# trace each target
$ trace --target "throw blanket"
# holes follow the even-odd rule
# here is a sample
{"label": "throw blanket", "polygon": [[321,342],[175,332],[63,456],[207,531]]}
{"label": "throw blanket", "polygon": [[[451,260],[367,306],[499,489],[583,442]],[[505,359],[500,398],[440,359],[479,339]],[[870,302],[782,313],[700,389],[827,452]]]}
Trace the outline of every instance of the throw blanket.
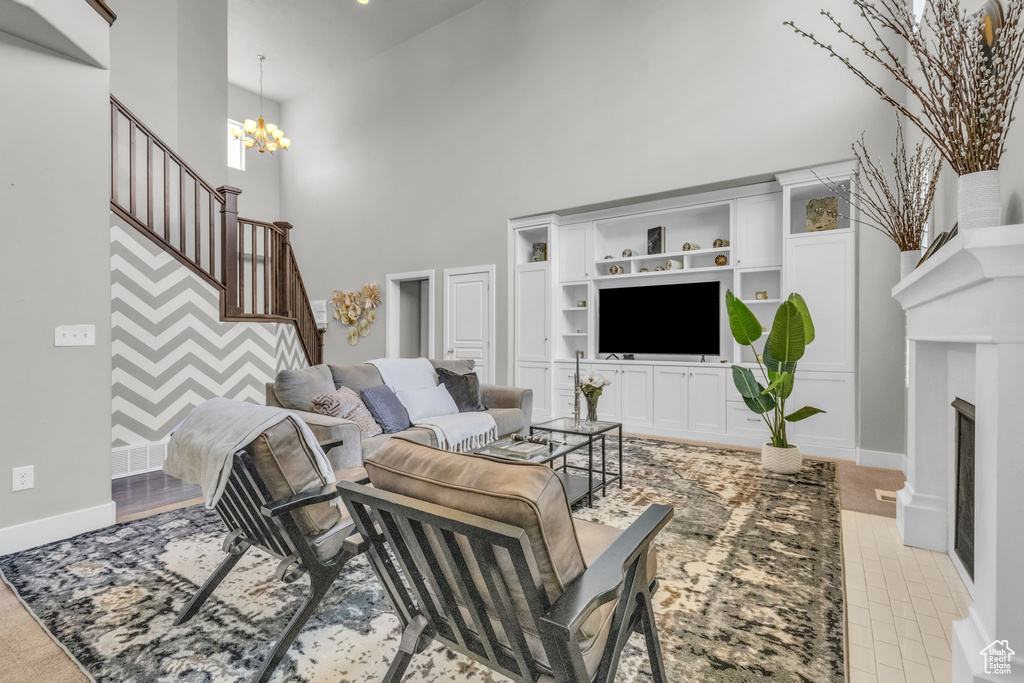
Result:
{"label": "throw blanket", "polygon": [[378,369],[385,384],[395,391],[428,388],[437,386],[437,381],[433,366],[428,359],[423,358],[407,359],[394,359],[385,358],[368,361]]}
{"label": "throw blanket", "polygon": [[461,413],[424,418],[415,426],[431,429],[434,433],[440,449],[463,453],[482,448],[497,439],[497,427],[493,418],[485,412],[466,412]]}
{"label": "throw blanket", "polygon": [[194,408],[173,434],[168,446],[168,453],[163,469],[168,475],[202,487],[207,508],[214,508],[223,493],[230,473],[234,453],[253,441],[259,434],[288,418],[298,427],[310,449],[316,454],[318,468],[327,483],[336,482],[333,470],[314,436],[307,425],[288,410],[219,398],[214,398]]}
{"label": "throw blanket", "polygon": [[[493,418],[485,412],[468,412],[423,418],[414,425],[433,431],[439,448],[457,452],[468,452],[485,446],[497,438],[497,426]],[[395,392],[436,387],[437,381],[433,366],[427,358],[414,359],[377,359],[369,362],[378,369],[385,384]]]}

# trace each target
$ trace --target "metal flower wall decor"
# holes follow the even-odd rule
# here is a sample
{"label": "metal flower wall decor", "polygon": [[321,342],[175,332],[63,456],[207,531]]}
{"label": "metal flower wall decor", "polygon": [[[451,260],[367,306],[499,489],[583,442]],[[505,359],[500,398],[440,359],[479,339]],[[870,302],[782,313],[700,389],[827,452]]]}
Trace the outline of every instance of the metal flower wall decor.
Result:
{"label": "metal flower wall decor", "polygon": [[347,333],[347,340],[350,345],[356,345],[361,337],[369,335],[371,325],[376,321],[377,317],[375,309],[381,304],[381,293],[377,282],[365,284],[360,290],[354,291],[334,290],[331,299],[334,311],[334,317],[342,323],[349,326]]}

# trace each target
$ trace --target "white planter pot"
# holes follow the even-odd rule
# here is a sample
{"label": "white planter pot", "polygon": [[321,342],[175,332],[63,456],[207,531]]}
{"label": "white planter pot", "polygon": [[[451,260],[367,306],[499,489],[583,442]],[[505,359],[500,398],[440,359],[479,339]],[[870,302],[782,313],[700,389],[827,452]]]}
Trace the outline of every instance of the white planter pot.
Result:
{"label": "white planter pot", "polygon": [[802,466],[802,457],[796,445],[786,448],[775,447],[769,442],[762,446],[761,460],[763,469],[771,472],[783,474],[792,474],[798,472]]}
{"label": "white planter pot", "polygon": [[1001,211],[1001,202],[998,170],[971,173],[959,176],[958,181],[958,224],[961,231],[976,228],[999,226]]}
{"label": "white planter pot", "polygon": [[902,251],[900,257],[900,280],[905,278],[914,271],[921,257],[921,249],[916,250]]}

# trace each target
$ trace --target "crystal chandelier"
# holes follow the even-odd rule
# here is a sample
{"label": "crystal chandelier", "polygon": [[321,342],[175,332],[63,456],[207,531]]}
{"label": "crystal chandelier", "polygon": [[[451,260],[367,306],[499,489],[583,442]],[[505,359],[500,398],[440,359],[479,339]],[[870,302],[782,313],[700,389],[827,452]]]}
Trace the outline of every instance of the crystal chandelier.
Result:
{"label": "crystal chandelier", "polygon": [[260,114],[257,120],[247,119],[243,122],[244,130],[237,127],[232,127],[232,132],[236,139],[240,140],[246,148],[256,148],[260,153],[267,152],[273,152],[278,149],[287,149],[291,143],[290,139],[284,136],[284,132],[273,123],[266,123],[263,114],[263,63],[265,59],[265,55],[256,55],[260,65]]}

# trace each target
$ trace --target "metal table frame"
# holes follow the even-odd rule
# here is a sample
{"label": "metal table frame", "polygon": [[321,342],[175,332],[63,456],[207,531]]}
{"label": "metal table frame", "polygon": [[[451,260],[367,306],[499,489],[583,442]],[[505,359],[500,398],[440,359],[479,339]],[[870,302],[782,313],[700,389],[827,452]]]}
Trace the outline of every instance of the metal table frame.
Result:
{"label": "metal table frame", "polygon": [[[582,445],[562,454],[562,468],[568,475],[568,470],[586,471],[588,479],[587,501],[588,507],[593,507],[593,492],[600,488],[602,496],[606,495],[607,485],[617,481],[621,490],[623,483],[622,423],[600,421],[598,425],[607,425],[599,429],[591,430],[587,429],[579,430],[552,426],[563,422],[563,418],[553,420],[529,426],[531,435],[538,431],[561,434],[581,436],[587,438],[588,458],[588,466],[584,467],[568,464],[566,459],[569,453],[578,450]],[[610,473],[607,468],[606,453],[606,438],[608,433],[618,430],[618,470]],[[601,481],[597,486],[594,482],[594,445],[599,437],[601,444]]]}

